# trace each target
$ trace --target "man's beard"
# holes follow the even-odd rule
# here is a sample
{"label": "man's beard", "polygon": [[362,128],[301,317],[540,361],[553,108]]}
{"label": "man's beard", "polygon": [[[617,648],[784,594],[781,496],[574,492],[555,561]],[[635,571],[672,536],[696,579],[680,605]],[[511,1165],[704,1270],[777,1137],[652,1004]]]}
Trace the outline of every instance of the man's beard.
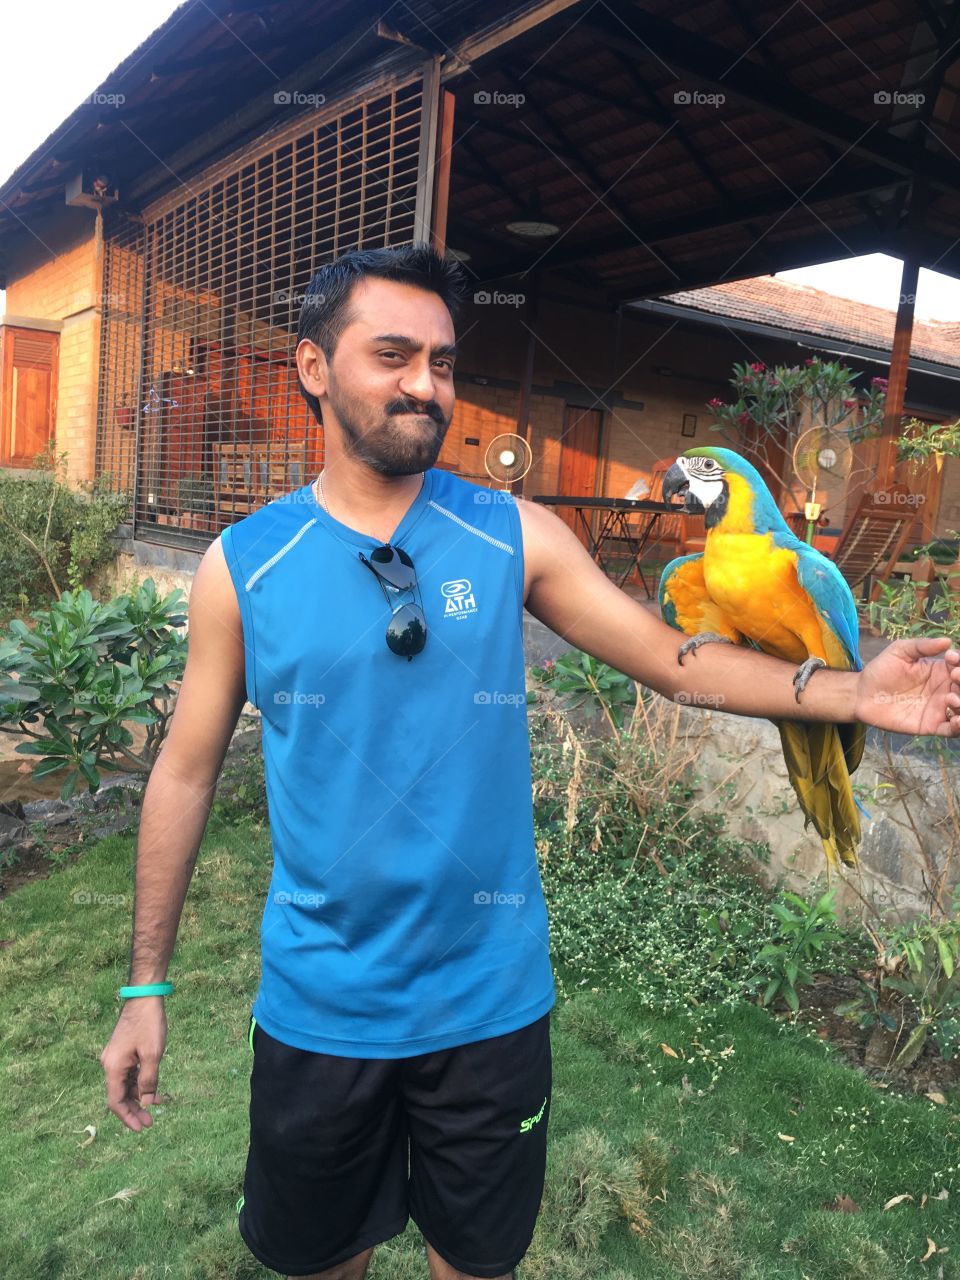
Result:
{"label": "man's beard", "polygon": [[[430,401],[421,406],[402,396],[386,405],[380,415],[376,416],[367,404],[343,390],[332,375],[328,387],[328,398],[342,431],[344,448],[351,456],[380,474],[390,476],[417,474],[433,467],[441,450],[449,425],[438,402]],[[394,420],[399,414],[422,411],[432,422],[422,421],[416,426],[402,426]]]}

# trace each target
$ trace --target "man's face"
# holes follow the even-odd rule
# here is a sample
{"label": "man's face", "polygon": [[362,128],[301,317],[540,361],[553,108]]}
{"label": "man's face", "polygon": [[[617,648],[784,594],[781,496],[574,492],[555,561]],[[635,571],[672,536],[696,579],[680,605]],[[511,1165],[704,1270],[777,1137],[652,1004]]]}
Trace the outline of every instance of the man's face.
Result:
{"label": "man's face", "polygon": [[415,474],[434,466],[449,426],[455,399],[453,380],[455,337],[450,313],[438,295],[415,287],[371,277],[354,285],[348,304],[351,317],[337,343],[332,359],[327,360],[319,347],[305,339],[298,346],[299,371],[306,388],[320,399],[325,428],[332,423],[341,430],[345,451],[380,474],[392,476]]}

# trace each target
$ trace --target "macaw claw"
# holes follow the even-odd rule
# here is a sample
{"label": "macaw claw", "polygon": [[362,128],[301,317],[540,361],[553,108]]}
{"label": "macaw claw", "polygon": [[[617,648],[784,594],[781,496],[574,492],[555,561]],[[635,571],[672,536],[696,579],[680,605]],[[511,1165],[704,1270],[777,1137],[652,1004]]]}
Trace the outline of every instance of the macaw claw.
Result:
{"label": "macaw claw", "polygon": [[690,652],[695,653],[700,646],[707,643],[725,643],[730,644],[734,643],[730,638],[714,632],[703,632],[685,641],[678,650],[678,664],[682,666],[684,656]]}
{"label": "macaw claw", "polygon": [[796,701],[800,703],[800,697],[814,671],[827,667],[827,663],[822,659],[817,657],[810,657],[801,664],[794,675],[793,680],[796,696]]}

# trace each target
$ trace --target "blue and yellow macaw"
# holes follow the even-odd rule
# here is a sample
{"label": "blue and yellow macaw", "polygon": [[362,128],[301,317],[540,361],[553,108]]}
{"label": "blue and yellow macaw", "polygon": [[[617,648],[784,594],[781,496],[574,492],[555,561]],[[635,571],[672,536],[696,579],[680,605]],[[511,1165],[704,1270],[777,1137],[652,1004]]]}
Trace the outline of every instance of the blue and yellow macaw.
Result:
{"label": "blue and yellow macaw", "polygon": [[[822,667],[861,671],[857,609],[850,589],[834,564],[791,532],[756,468],[729,448],[688,449],[666,472],[663,482],[664,501],[684,493],[686,510],[705,514],[706,538],[704,553],[681,556],[668,564],[661,575],[659,598],[663,620],[692,638],[679,647],[678,660],[708,641],[744,644],[799,665],[794,678],[797,700],[814,671]],[[850,777],[862,760],[866,725],[777,720],[789,777],[808,825],[812,823],[821,837],[828,862],[827,876],[843,862],[856,867],[860,832],[858,809],[866,813],[853,794]]]}

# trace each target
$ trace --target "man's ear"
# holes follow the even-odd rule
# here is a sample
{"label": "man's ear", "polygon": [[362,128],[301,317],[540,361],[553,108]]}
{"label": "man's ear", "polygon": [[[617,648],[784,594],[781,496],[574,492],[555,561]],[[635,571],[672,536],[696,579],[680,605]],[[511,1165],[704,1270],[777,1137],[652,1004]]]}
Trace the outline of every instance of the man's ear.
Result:
{"label": "man's ear", "polygon": [[296,351],[296,360],[299,377],[305,389],[312,395],[320,398],[326,395],[328,380],[328,367],[326,357],[321,347],[309,339],[299,341]]}

